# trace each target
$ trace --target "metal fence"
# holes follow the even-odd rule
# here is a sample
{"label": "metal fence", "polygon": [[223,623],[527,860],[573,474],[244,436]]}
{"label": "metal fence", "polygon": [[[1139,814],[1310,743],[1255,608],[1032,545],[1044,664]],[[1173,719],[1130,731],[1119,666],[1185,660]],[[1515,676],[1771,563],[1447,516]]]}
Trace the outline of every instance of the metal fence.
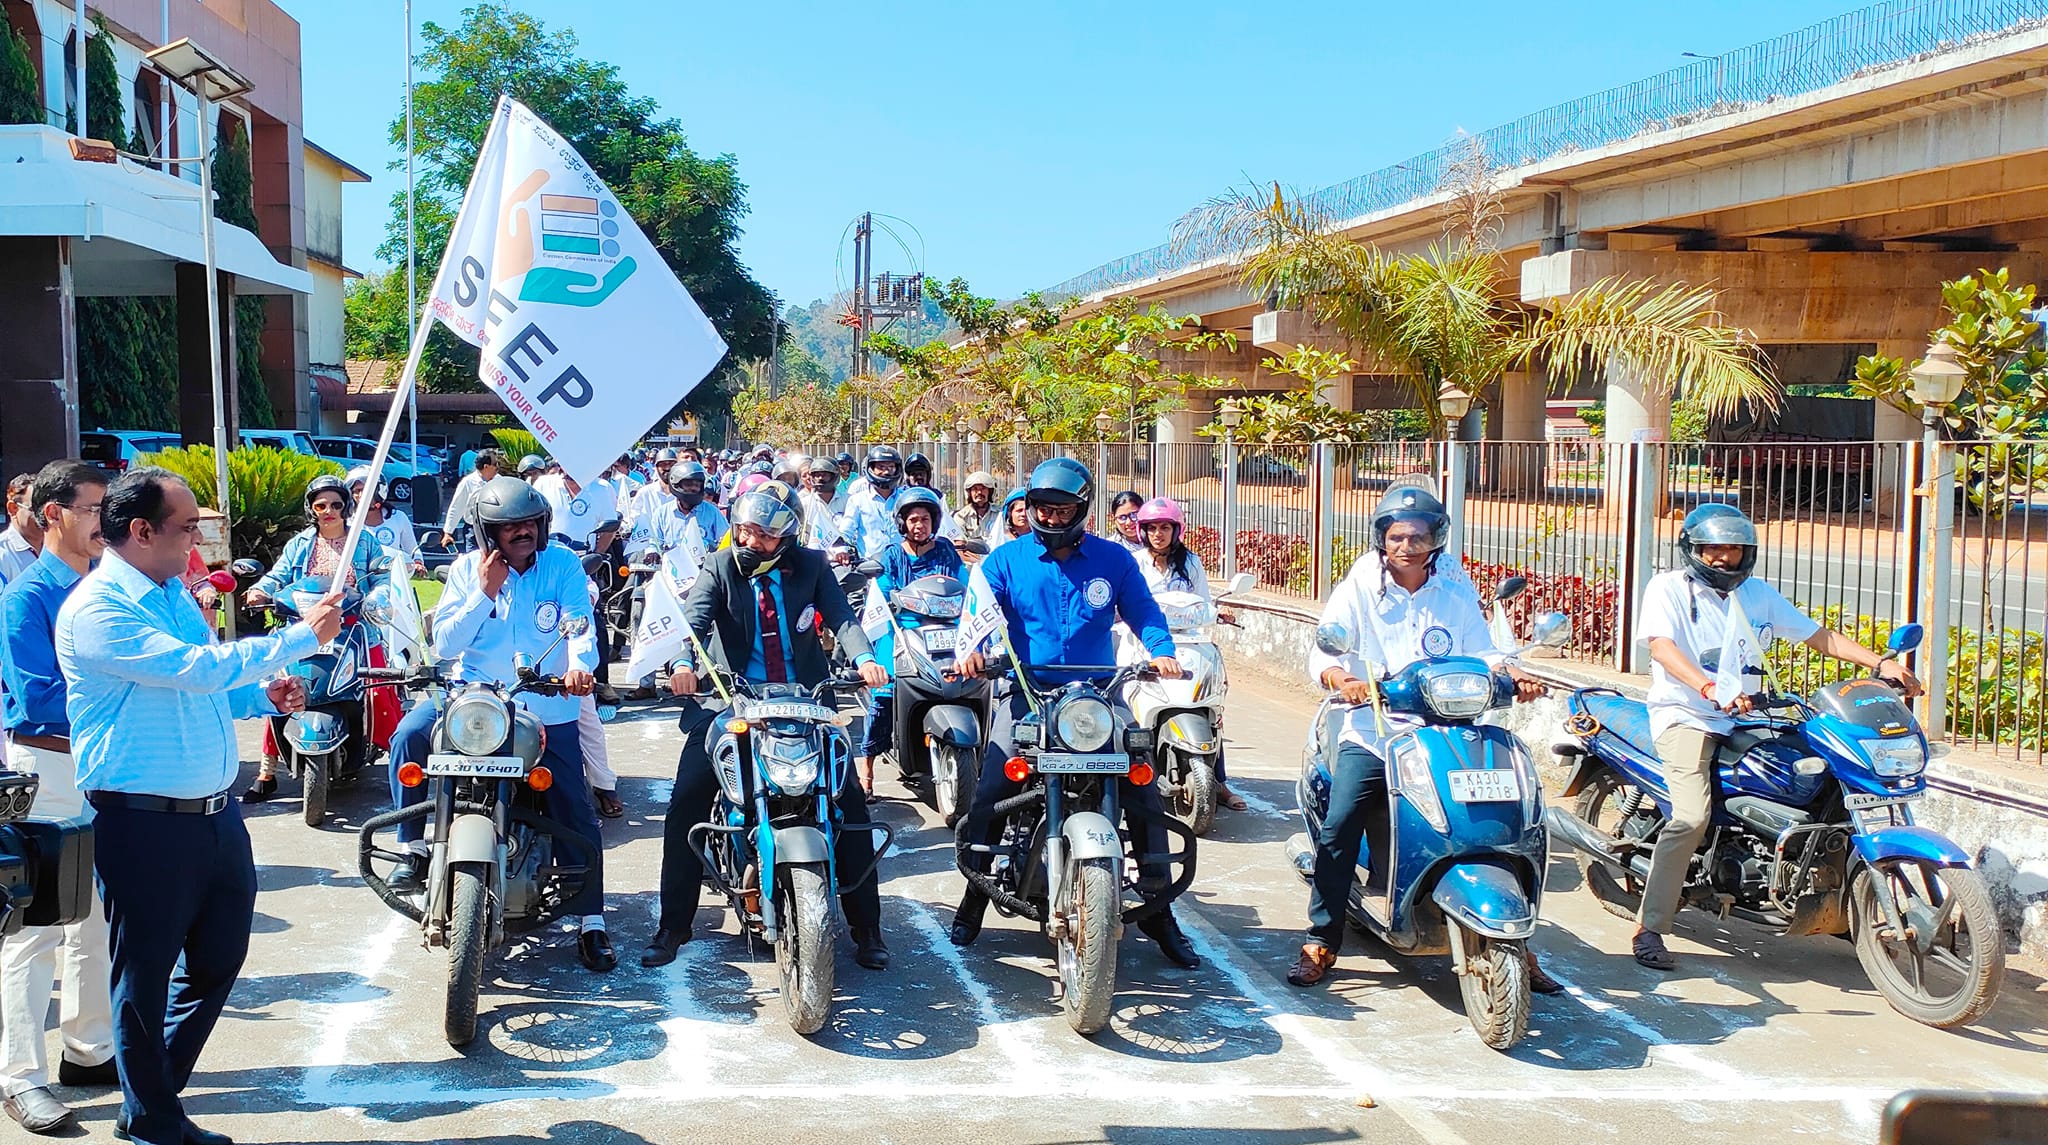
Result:
{"label": "metal fence", "polygon": [[2048,631],[2048,442],[2018,444],[1973,443],[1956,450],[1952,542],[1934,545],[1947,567],[1946,602],[1936,622],[1948,628],[1948,722],[1957,740],[1977,745],[2011,745],[2040,759],[2048,742],[2048,670],[2044,670],[2044,631]]}
{"label": "metal fence", "polygon": [[[1475,140],[1491,164],[1510,170],[1574,151],[1603,147],[1645,134],[1824,89],[1828,86],[2048,23],[2048,0],[1889,0],[1718,56],[1696,59],[1653,76],[1550,107],[1481,133]],[[1308,202],[1331,221],[1345,222],[1438,193],[1451,167],[1469,154],[1467,143],[1457,143],[1315,192]],[[1206,246],[1168,243],[1112,261],[1051,288],[1051,294],[1085,295],[1183,269],[1230,252]]]}
{"label": "metal fence", "polygon": [[1573,639],[1565,654],[1578,660],[1611,661],[1616,657],[1621,586],[1626,560],[1625,498],[1607,496],[1607,473],[1623,471],[1622,463],[1609,464],[1609,455],[1625,453],[1627,447],[1574,441],[1570,442],[1492,442],[1461,446],[1467,451],[1463,544],[1466,569],[1485,590],[1512,574],[1528,578],[1528,593],[1511,611],[1519,629],[1537,612],[1560,611],[1573,619]]}

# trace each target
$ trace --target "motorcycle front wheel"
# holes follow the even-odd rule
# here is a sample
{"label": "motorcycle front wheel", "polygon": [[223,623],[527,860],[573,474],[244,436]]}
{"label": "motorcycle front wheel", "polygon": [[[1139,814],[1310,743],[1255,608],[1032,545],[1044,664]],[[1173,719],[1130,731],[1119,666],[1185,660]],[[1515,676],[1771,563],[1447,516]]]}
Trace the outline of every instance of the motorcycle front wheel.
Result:
{"label": "motorcycle front wheel", "polygon": [[1485,1045],[1500,1052],[1510,1049],[1528,1032],[1532,994],[1523,942],[1489,939],[1466,932],[1466,971],[1458,977],[1468,1020]]}
{"label": "motorcycle front wheel", "polygon": [[303,804],[303,820],[308,827],[318,827],[324,822],[333,772],[339,761],[340,751],[302,757],[301,773]]}
{"label": "motorcycle front wheel", "polygon": [[449,968],[444,1017],[444,1034],[451,1047],[461,1048],[475,1038],[481,975],[489,930],[487,867],[482,862],[463,862],[450,867],[452,913],[449,932]]}
{"label": "motorcycle front wheel", "polygon": [[[1966,868],[1939,868],[1913,861],[1889,861],[1859,869],[1851,885],[1855,949],[1868,977],[1894,1008],[1911,1019],[1939,1028],[1957,1027],[1979,1018],[1993,1005],[2004,970],[2004,936],[1982,874]],[[1892,933],[1878,896],[1887,894],[1910,933]]]}
{"label": "motorcycle front wheel", "polygon": [[[1184,780],[1170,802],[1173,814],[1184,822],[1197,837],[1206,835],[1213,824],[1218,804],[1218,783],[1214,769],[1206,758],[1182,755]],[[1162,783],[1172,772],[1174,748],[1162,748],[1159,771]]]}
{"label": "motorcycle front wheel", "polygon": [[1116,926],[1121,910],[1117,871],[1110,859],[1099,858],[1074,861],[1068,882],[1069,910],[1066,933],[1058,948],[1058,964],[1063,986],[1063,1009],[1072,1028],[1085,1036],[1094,1034],[1109,1024],[1114,999],[1117,956]]}
{"label": "motorcycle front wheel", "polygon": [[829,1013],[834,987],[834,966],[828,881],[823,863],[786,866],[778,887],[779,934],[775,946],[783,1002],[791,1027],[801,1035],[810,1035],[822,1027]]}

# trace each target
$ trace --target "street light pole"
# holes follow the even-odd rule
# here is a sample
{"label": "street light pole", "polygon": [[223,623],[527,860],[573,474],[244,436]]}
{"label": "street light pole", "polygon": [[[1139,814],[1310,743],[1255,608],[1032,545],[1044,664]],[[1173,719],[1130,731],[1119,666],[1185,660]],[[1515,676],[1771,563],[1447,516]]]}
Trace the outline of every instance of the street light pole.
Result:
{"label": "street light pole", "polygon": [[1923,730],[1931,740],[1946,737],[1947,664],[1949,581],[1953,544],[1954,493],[1953,454],[1940,433],[1942,410],[1958,398],[1967,372],[1948,343],[1937,341],[1929,345],[1922,362],[1911,370],[1915,398],[1922,404],[1924,489],[1930,501],[1929,596],[1922,668],[1927,692]]}
{"label": "street light pole", "polygon": [[1454,558],[1462,555],[1464,535],[1463,516],[1465,493],[1465,456],[1458,437],[1460,424],[1471,408],[1473,395],[1456,384],[1447,381],[1438,394],[1440,411],[1446,420],[1444,501],[1447,520],[1447,550]]}

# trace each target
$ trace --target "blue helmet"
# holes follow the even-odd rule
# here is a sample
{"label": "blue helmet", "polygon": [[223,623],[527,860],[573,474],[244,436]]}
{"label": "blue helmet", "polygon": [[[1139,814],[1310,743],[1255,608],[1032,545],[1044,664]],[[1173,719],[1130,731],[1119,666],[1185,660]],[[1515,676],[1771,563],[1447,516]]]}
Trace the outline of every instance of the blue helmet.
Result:
{"label": "blue helmet", "polygon": [[936,492],[928,488],[914,486],[904,490],[893,509],[893,518],[900,532],[907,514],[912,508],[923,507],[929,511],[935,530],[940,522],[943,510],[943,504]]}

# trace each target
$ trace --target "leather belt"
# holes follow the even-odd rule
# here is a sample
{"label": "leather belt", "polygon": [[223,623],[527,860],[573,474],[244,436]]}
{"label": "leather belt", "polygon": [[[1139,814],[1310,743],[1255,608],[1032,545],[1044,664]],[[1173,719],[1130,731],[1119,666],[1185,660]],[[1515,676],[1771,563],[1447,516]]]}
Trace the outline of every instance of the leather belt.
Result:
{"label": "leather belt", "polygon": [[68,755],[72,753],[69,737],[58,736],[11,734],[12,742],[35,749]]}
{"label": "leather belt", "polygon": [[155,795],[109,791],[90,791],[83,794],[96,810],[113,808],[137,811],[182,814],[215,815],[230,804],[230,793],[225,791],[201,798],[178,799]]}

